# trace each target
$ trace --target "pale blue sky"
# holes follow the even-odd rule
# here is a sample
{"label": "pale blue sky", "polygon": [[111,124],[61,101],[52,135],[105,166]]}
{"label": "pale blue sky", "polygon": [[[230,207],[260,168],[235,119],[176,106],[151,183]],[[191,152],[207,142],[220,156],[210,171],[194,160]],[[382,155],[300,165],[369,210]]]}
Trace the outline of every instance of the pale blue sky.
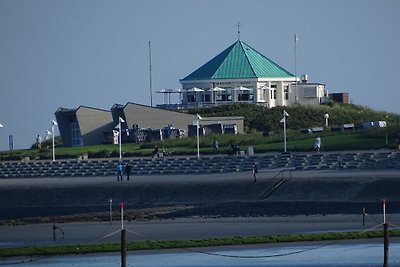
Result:
{"label": "pale blue sky", "polygon": [[[16,148],[27,148],[33,143],[37,134],[44,136],[58,107],[74,108],[80,105],[85,105],[109,110],[114,103],[124,104],[129,101],[144,104],[150,104],[149,87],[148,40],[152,42],[153,74],[153,90],[157,91],[166,88],[180,88],[179,80],[187,75],[236,41],[237,37],[236,22],[241,21],[241,40],[294,74],[294,61],[293,34],[298,33],[298,74],[308,74],[311,82],[325,83],[329,92],[349,92],[353,103],[369,106],[375,109],[400,113],[398,82],[400,55],[399,35],[400,15],[400,1],[394,0],[282,0],[262,1],[212,0],[132,1],[74,0],[69,1],[47,0],[0,0],[0,121],[5,127],[0,129],[0,150],[8,149],[8,135],[14,135]],[[163,103],[163,95],[153,94],[154,103]]]}

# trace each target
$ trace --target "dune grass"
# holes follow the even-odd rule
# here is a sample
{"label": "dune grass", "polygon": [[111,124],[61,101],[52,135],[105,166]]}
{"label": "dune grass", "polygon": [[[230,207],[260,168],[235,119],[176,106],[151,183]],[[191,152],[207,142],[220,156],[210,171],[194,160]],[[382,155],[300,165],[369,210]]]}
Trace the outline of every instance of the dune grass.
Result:
{"label": "dune grass", "polygon": [[[383,237],[383,231],[378,231],[351,232],[335,232],[321,233],[276,235],[266,236],[242,237],[210,238],[207,239],[193,240],[156,241],[152,240],[129,242],[127,244],[127,250],[133,251],[138,250],[154,250],[178,248],[184,249],[189,248],[217,246],[238,245],[261,244],[292,242],[310,242],[317,241],[340,240],[378,238]],[[99,253],[113,252],[120,251],[121,243],[102,243],[98,244],[85,244],[63,245],[37,246],[9,248],[0,248],[0,258],[4,258],[24,256],[40,256],[61,255],[76,254]],[[396,237],[400,236],[400,230],[391,230],[388,234],[392,237]]]}

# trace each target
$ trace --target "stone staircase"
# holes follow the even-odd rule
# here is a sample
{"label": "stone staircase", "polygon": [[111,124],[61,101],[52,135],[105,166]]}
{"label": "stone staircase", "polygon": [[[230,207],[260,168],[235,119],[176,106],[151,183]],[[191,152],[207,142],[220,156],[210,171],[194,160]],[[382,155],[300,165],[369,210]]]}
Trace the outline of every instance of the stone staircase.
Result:
{"label": "stone staircase", "polygon": [[[124,163],[129,162],[132,167],[131,175],[160,175],[183,174],[201,174],[222,173],[251,171],[253,163],[257,162],[260,169],[279,169],[306,170],[350,169],[373,170],[382,170],[389,169],[400,170],[400,152],[396,151],[366,151],[364,152],[336,152],[314,153],[269,153],[250,156],[202,156],[201,158],[193,157],[166,157],[158,159],[144,158],[124,159]],[[0,163],[0,179],[7,178],[63,177],[115,176],[116,172],[117,159],[107,159],[103,160],[94,160],[80,161],[76,160],[46,161],[14,162],[4,162]]]}

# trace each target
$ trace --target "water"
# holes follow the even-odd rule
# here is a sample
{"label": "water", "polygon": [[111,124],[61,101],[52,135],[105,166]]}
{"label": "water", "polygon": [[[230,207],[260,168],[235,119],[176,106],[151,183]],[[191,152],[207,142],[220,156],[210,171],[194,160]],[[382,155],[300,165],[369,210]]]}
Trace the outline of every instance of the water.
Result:
{"label": "water", "polygon": [[[382,243],[374,242],[376,243],[356,244],[324,245],[325,244],[274,246],[267,245],[256,248],[249,247],[221,250],[214,250],[198,249],[199,251],[226,255],[222,256],[210,255],[192,251],[193,252],[178,250],[180,251],[156,252],[152,251],[146,252],[128,252],[127,266],[144,267],[232,267],[240,266],[243,267],[274,266],[280,267],[297,266],[333,266],[353,267],[360,266],[382,266],[383,262],[383,248]],[[120,255],[116,254],[108,254],[106,255],[97,255],[54,257],[40,259],[36,261],[28,262],[17,264],[17,266],[23,266],[36,267],[40,266],[51,267],[69,267],[73,266],[102,267],[120,267]],[[389,266],[400,266],[400,242],[390,244],[389,255]],[[0,266],[16,266],[15,261],[9,262],[0,261]],[[291,255],[281,256],[274,256],[289,253],[296,253]],[[254,258],[244,258],[246,257],[256,257]]]}

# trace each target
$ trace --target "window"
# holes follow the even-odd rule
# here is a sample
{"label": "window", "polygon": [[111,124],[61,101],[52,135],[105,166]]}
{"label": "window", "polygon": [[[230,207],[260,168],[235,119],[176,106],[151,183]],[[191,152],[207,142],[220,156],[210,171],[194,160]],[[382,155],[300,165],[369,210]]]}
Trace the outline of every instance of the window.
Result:
{"label": "window", "polygon": [[223,94],[221,93],[217,93],[215,97],[216,97],[216,101],[223,101]]}
{"label": "window", "polygon": [[79,124],[75,121],[76,122],[71,122],[71,140],[72,146],[83,146],[83,142],[79,126]]}
{"label": "window", "polygon": [[189,103],[194,102],[196,102],[196,99],[195,94],[188,94],[187,98],[188,96],[188,101]]}
{"label": "window", "polygon": [[304,98],[313,98],[317,97],[317,88],[315,87],[307,87],[305,88],[304,89]]}
{"label": "window", "polygon": [[285,96],[285,99],[288,100],[289,100],[289,86],[287,86],[289,85],[285,86],[284,92]]}

